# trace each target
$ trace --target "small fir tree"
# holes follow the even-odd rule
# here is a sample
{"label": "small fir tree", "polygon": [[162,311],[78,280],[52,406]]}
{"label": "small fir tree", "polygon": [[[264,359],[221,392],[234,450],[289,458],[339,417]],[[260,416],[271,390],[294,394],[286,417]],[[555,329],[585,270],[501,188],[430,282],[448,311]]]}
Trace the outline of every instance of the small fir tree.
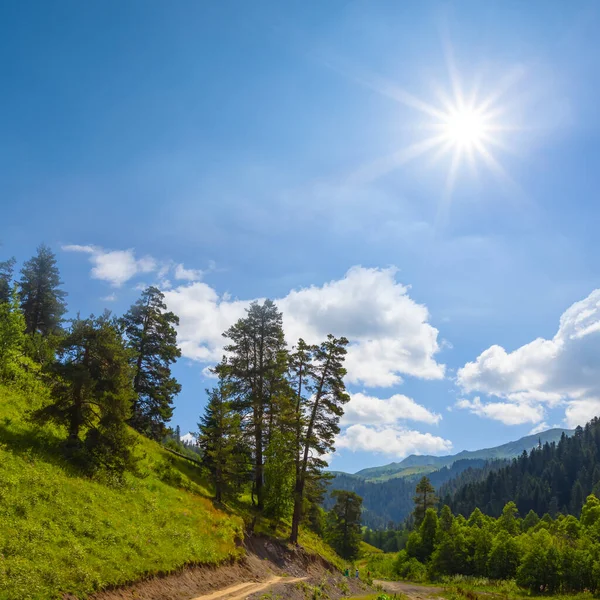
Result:
{"label": "small fir tree", "polygon": [[249,456],[245,446],[241,429],[241,420],[239,414],[232,411],[231,404],[228,400],[227,387],[222,380],[217,388],[207,392],[209,396],[209,401],[199,423],[198,445],[202,453],[202,461],[210,476],[215,488],[215,498],[218,503],[228,498],[237,496],[241,485],[247,477]]}

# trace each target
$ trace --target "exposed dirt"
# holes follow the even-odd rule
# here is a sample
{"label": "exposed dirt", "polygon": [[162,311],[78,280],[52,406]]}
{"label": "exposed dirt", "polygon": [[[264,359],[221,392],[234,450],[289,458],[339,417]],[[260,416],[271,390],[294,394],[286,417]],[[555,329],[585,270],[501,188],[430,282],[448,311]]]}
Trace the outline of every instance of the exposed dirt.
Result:
{"label": "exposed dirt", "polygon": [[374,580],[374,585],[380,585],[385,592],[393,594],[403,594],[412,600],[424,600],[429,598],[438,596],[443,592],[442,588],[430,586],[425,586],[404,582],[394,582],[379,580]]}
{"label": "exposed dirt", "polygon": [[[241,583],[212,593],[207,595],[199,596],[193,600],[242,600],[251,595],[259,593],[271,588],[278,583],[284,580],[284,577],[274,576],[262,583]],[[303,581],[307,578],[288,578],[283,585],[289,585]]]}
{"label": "exposed dirt", "polygon": [[242,600],[246,598],[258,599],[268,592],[274,600],[278,597],[288,600],[311,600],[315,586],[319,586],[331,600],[338,600],[344,596],[365,594],[370,588],[358,580],[344,577],[323,559],[309,555],[301,548],[291,548],[267,538],[251,537],[245,541],[247,556],[238,562],[217,567],[203,566],[186,568],[180,572],[160,577],[156,576],[129,586],[101,592],[94,595],[92,600]]}

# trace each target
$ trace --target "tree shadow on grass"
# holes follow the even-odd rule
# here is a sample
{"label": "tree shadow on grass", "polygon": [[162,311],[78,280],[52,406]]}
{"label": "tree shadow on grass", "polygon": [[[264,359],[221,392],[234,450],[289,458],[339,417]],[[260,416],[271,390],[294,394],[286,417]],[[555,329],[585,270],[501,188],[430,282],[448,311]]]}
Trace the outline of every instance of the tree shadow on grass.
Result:
{"label": "tree shadow on grass", "polygon": [[59,467],[70,475],[82,476],[83,474],[80,468],[68,461],[66,454],[65,443],[66,439],[55,432],[42,427],[27,429],[11,426],[10,420],[0,421],[0,444],[5,445],[5,450],[29,460],[40,460]]}

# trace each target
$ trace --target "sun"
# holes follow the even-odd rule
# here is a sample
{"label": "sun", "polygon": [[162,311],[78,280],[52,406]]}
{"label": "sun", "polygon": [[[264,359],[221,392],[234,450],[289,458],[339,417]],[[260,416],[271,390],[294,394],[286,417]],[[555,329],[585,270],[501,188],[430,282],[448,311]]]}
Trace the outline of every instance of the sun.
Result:
{"label": "sun", "polygon": [[485,116],[479,111],[475,109],[454,109],[447,114],[446,118],[442,124],[443,135],[449,143],[460,149],[466,149],[468,150],[480,147],[486,140],[488,133],[488,128]]}

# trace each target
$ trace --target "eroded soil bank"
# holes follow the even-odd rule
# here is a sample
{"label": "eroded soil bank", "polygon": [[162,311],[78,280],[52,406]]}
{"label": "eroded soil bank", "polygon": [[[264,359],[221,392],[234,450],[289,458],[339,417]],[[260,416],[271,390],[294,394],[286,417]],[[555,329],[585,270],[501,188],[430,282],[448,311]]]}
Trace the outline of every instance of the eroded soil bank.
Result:
{"label": "eroded soil bank", "polygon": [[235,563],[214,567],[197,566],[185,569],[178,573],[162,577],[153,577],[130,586],[101,592],[94,595],[92,600],[239,600],[243,598],[258,599],[267,594],[274,600],[278,597],[288,600],[310,600],[316,596],[328,600],[337,600],[344,597],[370,593],[370,588],[356,578],[346,578],[322,558],[310,555],[301,548],[290,548],[273,540],[262,537],[250,537],[245,541],[246,557]]}

